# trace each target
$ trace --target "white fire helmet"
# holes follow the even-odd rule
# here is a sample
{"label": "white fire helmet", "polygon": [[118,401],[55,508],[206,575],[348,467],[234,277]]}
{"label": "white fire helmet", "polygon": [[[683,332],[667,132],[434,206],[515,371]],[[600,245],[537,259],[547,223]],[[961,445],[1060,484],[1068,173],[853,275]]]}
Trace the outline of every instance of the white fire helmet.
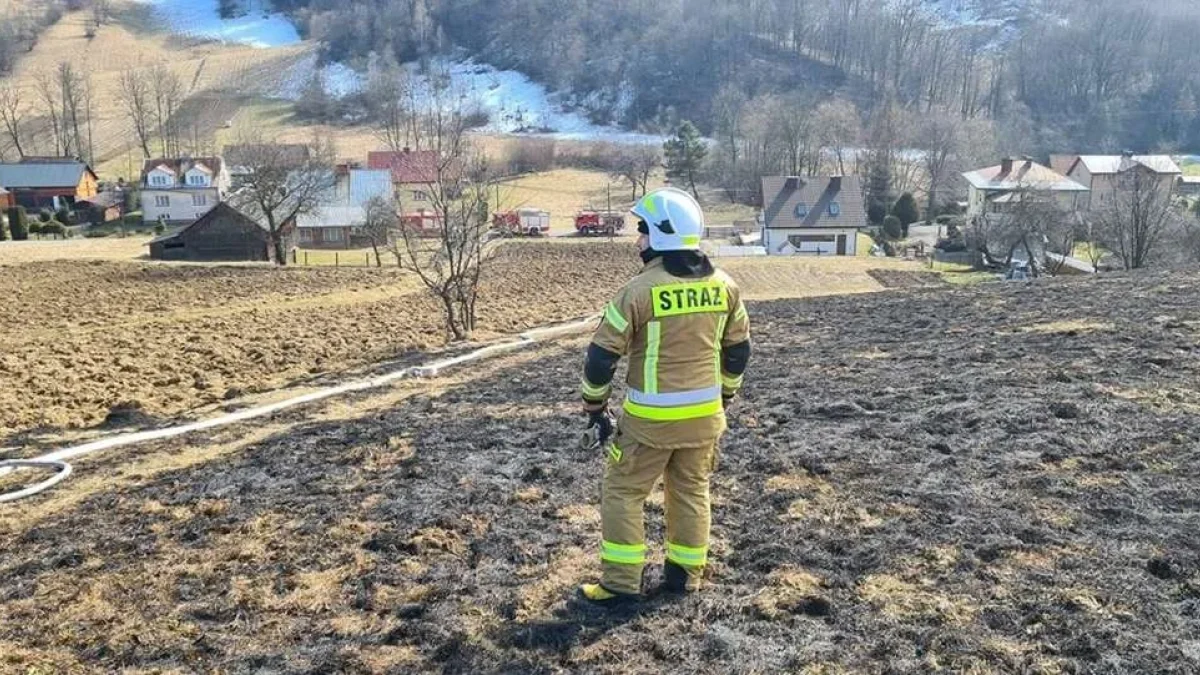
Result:
{"label": "white fire helmet", "polygon": [[639,223],[639,232],[649,235],[650,248],[659,251],[699,250],[704,226],[704,217],[700,205],[690,194],[677,188],[670,187],[653,191],[644,196],[632,209],[632,213],[647,225],[643,228]]}

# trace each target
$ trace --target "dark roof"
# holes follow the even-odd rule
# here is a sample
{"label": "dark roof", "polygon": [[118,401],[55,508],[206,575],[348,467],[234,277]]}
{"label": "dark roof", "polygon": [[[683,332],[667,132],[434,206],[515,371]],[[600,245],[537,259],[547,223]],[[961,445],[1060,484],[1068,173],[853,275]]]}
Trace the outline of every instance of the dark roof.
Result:
{"label": "dark roof", "polygon": [[431,183],[436,182],[438,173],[438,153],[434,151],[412,151],[407,148],[401,151],[372,151],[368,153],[368,169],[391,169],[393,183]]}
{"label": "dark roof", "polygon": [[218,157],[207,157],[181,158],[169,158],[149,159],[144,161],[142,172],[143,183],[149,172],[163,165],[178,176],[182,176],[194,166],[200,165],[208,169],[214,176],[221,173],[222,159]]}
{"label": "dark roof", "polygon": [[240,145],[228,145],[224,146],[223,158],[227,165],[232,168],[247,166],[256,154],[260,153],[262,149],[271,145],[276,145],[282,148],[283,157],[290,163],[301,165],[311,157],[311,148],[306,144],[242,144]]}
{"label": "dark roof", "polygon": [[[768,229],[828,227],[837,228],[850,228],[865,227],[867,220],[859,178],[854,176],[800,177],[763,177],[764,217]],[[830,208],[836,202],[836,208]]]}
{"label": "dark roof", "polygon": [[0,184],[8,188],[74,188],[78,186],[85,172],[91,172],[90,168],[84,163],[76,161],[50,161],[46,162],[29,162],[0,164]]}
{"label": "dark roof", "polygon": [[184,233],[222,215],[233,218],[264,231],[267,229],[226,202],[222,201],[198,219],[187,225],[171,232],[166,233],[151,240],[148,244],[160,243],[180,236]]}

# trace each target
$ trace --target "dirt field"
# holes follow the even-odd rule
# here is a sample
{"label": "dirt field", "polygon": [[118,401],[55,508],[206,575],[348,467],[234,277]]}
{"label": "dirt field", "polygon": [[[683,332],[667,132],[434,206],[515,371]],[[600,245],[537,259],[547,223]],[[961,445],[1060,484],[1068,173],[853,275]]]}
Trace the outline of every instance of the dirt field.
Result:
{"label": "dirt field", "polygon": [[[0,319],[0,436],[37,426],[72,427],[100,424],[113,408],[153,416],[170,415],[359,364],[372,363],[444,343],[438,308],[412,277],[396,270],[308,268],[277,270],[266,267],[211,267],[68,261],[4,268],[10,282]],[[598,309],[612,292],[639,268],[631,245],[585,244],[514,244],[506,247],[485,286],[480,332],[483,337],[586,315]]]}
{"label": "dirt field", "polygon": [[21,241],[17,242],[11,241],[0,242],[0,265],[13,265],[35,262],[81,260],[134,260],[148,255],[147,243],[152,237],[138,236],[131,236],[126,238],[114,237],[90,239],[80,238],[67,240]]}
{"label": "dirt field", "polygon": [[[656,597],[640,610],[604,616],[566,601],[573,585],[596,574],[600,456],[575,449],[581,424],[574,401],[582,339],[489,362],[477,370],[278,417],[263,425],[136,449],[91,459],[72,485],[0,512],[0,671],[420,672],[1195,673],[1200,666],[1200,557],[1197,530],[1200,278],[1189,276],[984,286],[752,304],[757,351],[742,399],[733,411],[716,482],[712,582],[707,593],[680,601]],[[653,541],[661,538],[661,498],[648,507]]]}

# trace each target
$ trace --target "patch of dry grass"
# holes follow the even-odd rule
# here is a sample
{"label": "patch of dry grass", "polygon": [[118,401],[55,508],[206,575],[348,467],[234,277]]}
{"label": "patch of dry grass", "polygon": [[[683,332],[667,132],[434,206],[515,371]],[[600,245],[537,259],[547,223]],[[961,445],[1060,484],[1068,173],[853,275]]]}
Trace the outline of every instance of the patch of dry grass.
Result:
{"label": "patch of dry grass", "polygon": [[951,596],[938,590],[936,584],[928,580],[906,580],[892,574],[875,574],[867,577],[858,585],[858,593],[864,600],[878,608],[883,614],[897,621],[929,621],[960,626],[971,622],[980,609],[972,598]]}
{"label": "patch of dry grass", "polygon": [[765,300],[865,293],[884,290],[883,286],[866,272],[875,269],[885,269],[916,272],[925,269],[918,263],[893,259],[842,257],[798,257],[783,257],[720,258],[715,261],[718,267],[730,274],[738,284],[746,299]]}

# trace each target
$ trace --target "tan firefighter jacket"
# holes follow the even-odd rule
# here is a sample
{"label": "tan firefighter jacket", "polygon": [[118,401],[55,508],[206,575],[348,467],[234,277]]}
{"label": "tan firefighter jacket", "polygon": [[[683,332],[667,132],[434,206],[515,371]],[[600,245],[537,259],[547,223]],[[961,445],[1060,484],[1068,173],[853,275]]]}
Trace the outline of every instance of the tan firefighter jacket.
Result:
{"label": "tan firefighter jacket", "polygon": [[[640,443],[665,449],[690,446],[719,437],[726,427],[722,396],[733,396],[742,385],[742,372],[732,373],[723,368],[722,349],[749,342],[749,318],[736,283],[722,270],[704,278],[682,278],[669,275],[661,259],[653,259],[608,303],[592,343],[619,356],[628,356],[627,389],[621,428]],[[585,401],[606,401],[612,389],[609,382],[590,382],[586,370],[582,387]]]}

